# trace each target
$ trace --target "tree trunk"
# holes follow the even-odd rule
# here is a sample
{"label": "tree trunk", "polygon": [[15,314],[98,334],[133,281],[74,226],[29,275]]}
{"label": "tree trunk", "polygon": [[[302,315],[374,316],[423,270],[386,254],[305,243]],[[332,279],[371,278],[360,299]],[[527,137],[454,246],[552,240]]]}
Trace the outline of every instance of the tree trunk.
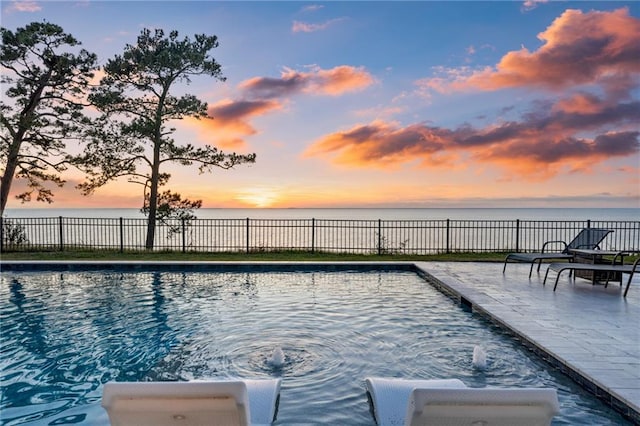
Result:
{"label": "tree trunk", "polygon": [[151,176],[147,224],[147,231],[145,247],[148,250],[152,250],[154,246],[154,242],[156,223],[159,175],[159,157],[160,155],[159,142],[154,145],[154,159],[152,167],[152,172]]}
{"label": "tree trunk", "polygon": [[15,172],[17,165],[17,156],[13,156],[9,154],[6,167],[3,175],[0,181],[0,216],[3,216],[8,200],[12,182]]}
{"label": "tree trunk", "polygon": [[163,90],[158,99],[158,105],[155,114],[155,126],[153,138],[153,158],[149,199],[149,209],[147,229],[147,235],[145,247],[148,250],[152,250],[154,245],[154,241],[156,225],[156,221],[158,194],[160,171],[160,160],[162,141],[162,136],[161,132],[162,126],[162,113],[171,82],[167,81],[163,86]]}
{"label": "tree trunk", "polygon": [[30,128],[34,113],[41,100],[43,92],[52,76],[53,70],[49,68],[45,74],[39,79],[37,89],[29,96],[29,101],[20,114],[20,119],[17,131],[13,132],[7,122],[3,118],[3,123],[12,134],[12,142],[8,154],[6,167],[0,182],[0,216],[3,216],[7,204],[12,183],[19,159],[20,150],[26,132]]}
{"label": "tree trunk", "polygon": [[20,147],[21,145],[20,140],[17,140],[18,135],[14,135],[14,139],[12,143],[8,154],[6,166],[4,173],[1,178],[0,183],[0,216],[3,216],[7,204],[14,175],[18,164]]}

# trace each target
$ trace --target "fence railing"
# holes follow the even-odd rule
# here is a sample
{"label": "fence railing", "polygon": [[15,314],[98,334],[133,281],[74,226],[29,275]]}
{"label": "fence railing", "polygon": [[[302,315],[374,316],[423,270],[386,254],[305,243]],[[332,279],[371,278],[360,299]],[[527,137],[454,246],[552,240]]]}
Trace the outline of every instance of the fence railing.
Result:
{"label": "fence railing", "polygon": [[[583,228],[606,228],[614,231],[601,244],[601,249],[640,251],[640,221],[608,221],[604,220],[568,221],[498,220],[351,220],[322,219],[211,219],[171,220],[157,224],[154,251],[240,252],[281,251],[300,251],[369,254],[430,254],[464,252],[523,252],[539,250],[545,241],[554,240],[570,241]],[[115,218],[85,218],[51,217],[47,218],[1,218],[0,251],[7,252],[13,251],[97,249],[125,251],[144,250],[147,219]]]}

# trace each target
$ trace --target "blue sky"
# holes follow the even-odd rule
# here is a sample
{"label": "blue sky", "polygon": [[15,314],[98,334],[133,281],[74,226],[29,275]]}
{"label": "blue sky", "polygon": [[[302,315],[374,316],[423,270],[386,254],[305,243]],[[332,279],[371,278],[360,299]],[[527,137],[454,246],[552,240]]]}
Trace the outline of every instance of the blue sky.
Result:
{"label": "blue sky", "polygon": [[[13,29],[43,19],[59,25],[82,42],[84,48],[98,54],[101,64],[133,43],[142,28],[177,30],[183,37],[201,33],[218,35],[220,46],[211,53],[222,64],[225,83],[203,78],[179,89],[196,95],[209,104],[212,125],[188,121],[178,123],[177,141],[216,145],[227,151],[257,152],[257,164],[201,176],[193,169],[173,168],[170,188],[192,198],[201,198],[208,207],[640,207],[640,2],[518,2],[514,1],[378,2],[170,2],[79,1],[75,2],[2,2],[2,27]],[[87,199],[72,188],[83,177],[70,171],[65,188],[56,191],[56,207],[140,206],[139,186],[119,182],[108,185]],[[18,207],[18,201],[10,201],[9,207]]]}

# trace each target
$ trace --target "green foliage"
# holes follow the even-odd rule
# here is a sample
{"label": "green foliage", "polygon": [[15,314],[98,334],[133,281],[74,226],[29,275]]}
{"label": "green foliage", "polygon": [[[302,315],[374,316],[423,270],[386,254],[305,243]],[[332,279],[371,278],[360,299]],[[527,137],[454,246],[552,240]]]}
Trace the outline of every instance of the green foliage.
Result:
{"label": "green foliage", "polygon": [[[156,217],[158,221],[168,227],[167,239],[174,235],[182,232],[184,228],[191,227],[191,221],[197,219],[192,210],[200,208],[202,204],[201,200],[192,201],[186,199],[182,199],[181,195],[170,191],[165,191],[159,194],[156,213]],[[149,197],[146,193],[144,206],[141,210],[142,214],[149,215]]]}
{"label": "green foliage", "polygon": [[181,200],[178,204],[166,202],[172,196],[160,194],[160,187],[167,184],[171,176],[161,170],[168,162],[187,166],[197,164],[200,173],[211,172],[214,167],[228,169],[240,164],[255,162],[255,154],[227,154],[212,146],[197,147],[192,144],[178,145],[172,136],[177,129],[168,126],[170,122],[188,117],[207,120],[207,104],[187,93],[177,97],[171,93],[177,83],[189,84],[193,76],[206,75],[222,81],[221,67],[208,53],[218,46],[217,36],[195,35],[194,41],[187,37],[180,39],[177,31],[172,31],[166,38],[164,31],[143,29],[135,45],[126,45],[123,55],[117,55],[104,66],[105,76],[88,98],[102,114],[96,125],[88,135],[89,139],[82,161],[89,178],[78,187],[86,194],[115,179],[126,177],[130,182],[142,185],[144,198],[143,209],[148,216],[146,248],[153,248],[156,218],[173,217],[172,209],[186,204],[193,208],[199,207],[200,201]]}
{"label": "green foliage", "polygon": [[405,240],[399,243],[397,247],[394,247],[391,242],[386,236],[377,234],[376,232],[376,236],[378,236],[378,241],[376,245],[376,253],[383,255],[396,255],[404,253],[406,247],[409,241],[408,239]]}
{"label": "green foliage", "polygon": [[9,219],[2,219],[2,230],[3,246],[17,246],[29,243],[29,240],[26,233],[24,226],[21,224],[13,221]]}
{"label": "green foliage", "polygon": [[0,153],[0,162],[4,170],[2,177],[0,193],[0,214],[4,211],[13,179],[26,179],[28,189],[17,196],[23,202],[31,201],[34,195],[37,201],[52,202],[54,193],[46,186],[47,181],[61,187],[65,183],[60,175],[73,161],[66,151],[68,142],[80,138],[82,131],[89,122],[83,112],[85,95],[97,63],[97,56],[77,47],[81,44],[74,37],[65,33],[61,27],[47,22],[35,22],[14,31],[1,28],[0,64],[3,69],[1,80],[5,92],[0,105]]}

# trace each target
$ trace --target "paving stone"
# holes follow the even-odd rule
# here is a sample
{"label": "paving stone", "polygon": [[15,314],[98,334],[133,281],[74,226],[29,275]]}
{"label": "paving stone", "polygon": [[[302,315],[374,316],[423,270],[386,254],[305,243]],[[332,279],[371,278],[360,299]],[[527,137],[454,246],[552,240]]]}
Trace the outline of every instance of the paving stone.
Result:
{"label": "paving stone", "polygon": [[605,287],[583,279],[561,278],[555,293],[552,284],[542,285],[546,270],[544,266],[529,279],[529,264],[508,264],[506,272],[502,275],[502,263],[419,262],[417,266],[445,285],[456,294],[470,302],[474,309],[487,314],[499,323],[504,324],[517,334],[544,352],[543,357],[555,360],[560,368],[590,391],[611,401],[611,405],[635,419],[640,419],[640,276],[634,278],[626,298],[621,297],[625,288],[616,284]]}

